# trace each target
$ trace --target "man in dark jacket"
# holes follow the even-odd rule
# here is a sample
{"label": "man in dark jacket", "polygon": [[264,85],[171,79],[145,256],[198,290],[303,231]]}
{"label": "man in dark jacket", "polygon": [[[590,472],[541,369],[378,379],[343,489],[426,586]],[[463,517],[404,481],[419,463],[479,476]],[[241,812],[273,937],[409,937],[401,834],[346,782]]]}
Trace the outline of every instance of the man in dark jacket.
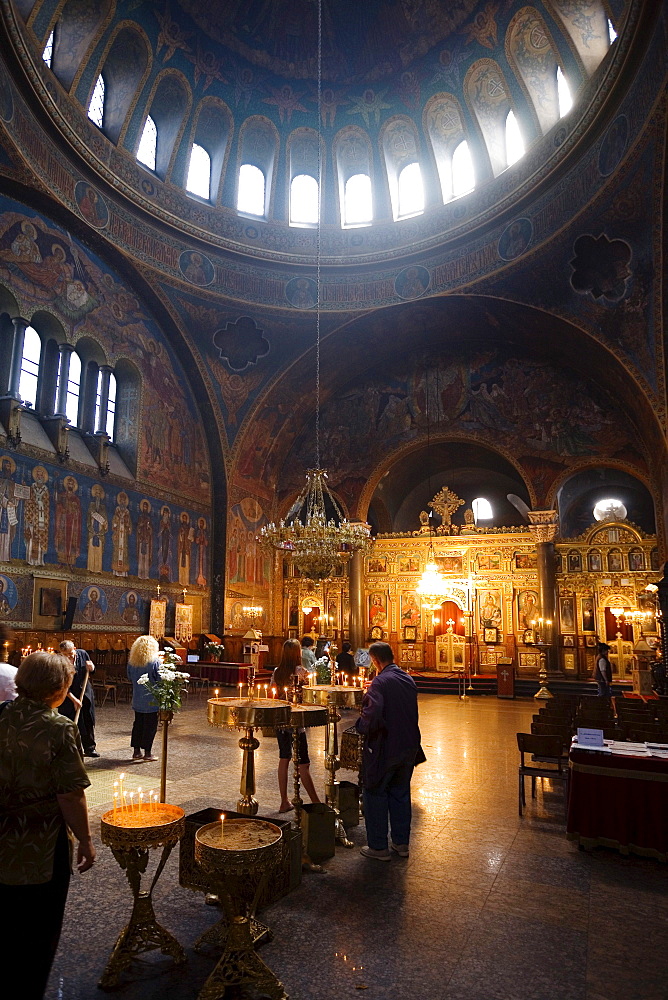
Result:
{"label": "man in dark jacket", "polygon": [[[59,712],[75,721],[77,706],[81,702],[81,707],[77,721],[85,756],[97,759],[100,755],[96,750],[96,746],[94,729],[95,725],[95,706],[91,675],[95,668],[86,651],[82,649],[77,649],[72,641],[66,640],[59,644],[59,651],[73,662],[75,669],[75,673],[67,697],[60,707]],[[70,695],[76,700],[71,700]]]}
{"label": "man in dark jacket", "polygon": [[411,816],[410,783],[420,742],[416,686],[412,678],[395,664],[392,648],[386,642],[373,642],[368,651],[377,673],[363,699],[361,715],[357,723],[357,730],[365,737],[363,754],[364,806],[368,845],[360,850],[363,856],[389,862],[392,855],[388,847],[388,813],[391,832],[391,848],[402,857],[408,857]]}
{"label": "man in dark jacket", "polygon": [[598,689],[598,696],[609,698],[611,695],[612,673],[612,667],[608,655],[611,646],[604,643],[599,643],[597,659],[594,674]]}

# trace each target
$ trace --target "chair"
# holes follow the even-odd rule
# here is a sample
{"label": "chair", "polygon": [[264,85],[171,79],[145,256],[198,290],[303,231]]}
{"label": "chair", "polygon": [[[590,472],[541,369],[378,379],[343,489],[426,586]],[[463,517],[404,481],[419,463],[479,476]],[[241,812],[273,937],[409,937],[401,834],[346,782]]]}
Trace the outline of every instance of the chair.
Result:
{"label": "chair", "polygon": [[[532,783],[532,798],[536,798],[536,777],[546,777],[563,781],[565,786],[565,808],[567,803],[568,775],[567,758],[562,755],[562,738],[559,736],[517,733],[517,743],[520,754],[519,779],[519,815],[522,816],[522,809],[526,806],[525,791],[525,777],[531,777]],[[531,754],[531,763],[525,763],[525,754]]]}
{"label": "chair", "polygon": [[97,667],[91,681],[94,692],[100,691],[103,697],[99,707],[103,707],[108,697],[112,695],[115,707],[117,704],[117,689],[116,684],[111,681],[107,678],[106,668],[101,668]]}

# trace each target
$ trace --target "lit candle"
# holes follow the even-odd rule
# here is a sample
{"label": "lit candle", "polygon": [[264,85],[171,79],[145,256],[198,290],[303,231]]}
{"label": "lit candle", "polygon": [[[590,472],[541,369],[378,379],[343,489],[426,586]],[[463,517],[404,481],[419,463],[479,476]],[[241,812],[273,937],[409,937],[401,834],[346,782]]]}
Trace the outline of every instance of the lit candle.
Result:
{"label": "lit candle", "polygon": [[265,683],[264,685],[265,699],[267,698],[268,688],[268,684]]}
{"label": "lit candle", "polygon": [[131,813],[132,815],[134,804],[134,798],[135,792],[129,792],[128,794],[130,815]]}
{"label": "lit candle", "polygon": [[143,800],[143,794],[142,787],[138,787],[137,791],[138,793],[138,814],[141,815],[141,812]]}
{"label": "lit candle", "polygon": [[260,696],[261,685],[259,682],[256,686],[257,694],[258,700]]}
{"label": "lit candle", "polygon": [[285,700],[289,699],[288,698],[288,686],[284,687]]}
{"label": "lit candle", "polygon": [[120,805],[122,810],[125,805],[125,795],[123,787],[123,781],[125,777],[124,773],[119,774],[120,796]]}
{"label": "lit candle", "polygon": [[216,699],[217,698],[218,698],[219,693],[219,689],[215,689],[214,694]]}
{"label": "lit candle", "polygon": [[225,814],[221,814],[220,821],[221,819],[221,846],[224,842],[224,828]]}
{"label": "lit candle", "polygon": [[118,792],[115,791],[113,794],[113,817],[114,823],[116,822],[117,812],[117,808]]}
{"label": "lit candle", "polygon": [[238,686],[239,690],[239,697],[241,700],[242,696],[243,682],[239,682]]}
{"label": "lit candle", "polygon": [[274,686],[272,689],[272,693],[273,699],[276,699],[277,694],[277,690]]}
{"label": "lit candle", "polygon": [[149,805],[150,811],[155,811],[154,806],[153,799],[154,795],[154,791],[155,790],[151,789],[148,794],[149,796]]}

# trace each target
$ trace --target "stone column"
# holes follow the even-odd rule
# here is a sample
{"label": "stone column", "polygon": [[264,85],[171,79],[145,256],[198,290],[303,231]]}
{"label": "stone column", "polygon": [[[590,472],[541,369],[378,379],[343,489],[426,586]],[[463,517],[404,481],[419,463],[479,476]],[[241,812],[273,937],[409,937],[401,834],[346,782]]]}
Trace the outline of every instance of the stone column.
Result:
{"label": "stone column", "polygon": [[528,511],[530,529],[536,543],[537,559],[538,587],[540,615],[544,620],[551,621],[550,625],[543,624],[541,637],[544,642],[548,673],[560,672],[554,641],[555,637],[557,609],[556,600],[556,563],[554,542],[558,529],[558,516],[555,510],[545,510],[541,511]]}
{"label": "stone column", "polygon": [[19,387],[23,355],[25,331],[29,324],[28,321],[20,317],[13,317],[12,322],[14,328],[11,357],[9,380],[6,394],[15,399],[20,399],[19,392]]}
{"label": "stone column", "polygon": [[354,650],[365,644],[364,612],[363,603],[363,577],[364,555],[362,551],[355,551],[352,556],[350,562],[349,587],[350,615],[349,638]]}
{"label": "stone column", "polygon": [[97,423],[95,429],[95,433],[107,433],[107,415],[109,400],[110,378],[112,371],[112,367],[105,365],[101,365],[99,369],[100,377],[99,409]]}
{"label": "stone column", "polygon": [[55,414],[66,418],[67,396],[71,355],[74,350],[74,346],[67,343],[63,343],[59,345],[59,375]]}

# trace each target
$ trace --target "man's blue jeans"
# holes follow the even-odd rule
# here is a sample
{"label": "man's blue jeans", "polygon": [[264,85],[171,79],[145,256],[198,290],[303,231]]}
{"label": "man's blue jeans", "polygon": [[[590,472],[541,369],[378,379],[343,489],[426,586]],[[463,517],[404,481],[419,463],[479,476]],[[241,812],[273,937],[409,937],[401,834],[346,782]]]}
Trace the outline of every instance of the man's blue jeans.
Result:
{"label": "man's blue jeans", "polygon": [[597,695],[600,697],[610,698],[612,693],[611,685],[605,681],[601,680],[597,680],[597,689],[598,687]]}
{"label": "man's blue jeans", "polygon": [[393,844],[408,845],[410,836],[411,814],[410,783],[414,767],[415,751],[413,750],[400,760],[389,764],[382,781],[372,789],[364,788],[363,794],[368,847],[374,850],[386,850],[388,846],[388,813]]}

